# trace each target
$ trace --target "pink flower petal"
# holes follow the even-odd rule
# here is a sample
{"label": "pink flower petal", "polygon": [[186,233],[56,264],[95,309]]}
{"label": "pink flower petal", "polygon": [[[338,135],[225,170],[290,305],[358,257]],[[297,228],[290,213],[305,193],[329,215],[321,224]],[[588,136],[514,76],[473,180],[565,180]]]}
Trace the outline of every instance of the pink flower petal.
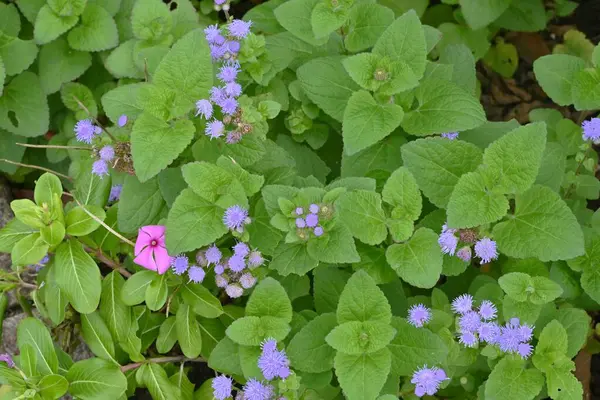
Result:
{"label": "pink flower petal", "polygon": [[154,248],[154,257],[156,264],[158,273],[162,275],[168,270],[170,266],[171,259],[165,247],[158,247]]}
{"label": "pink flower petal", "polygon": [[145,226],[141,228],[144,232],[150,235],[152,239],[157,240],[165,235],[166,227],[161,225],[148,225],[150,226]]}
{"label": "pink flower petal", "polygon": [[154,261],[151,247],[147,247],[143,250],[135,257],[134,262],[139,265],[145,268],[150,270],[157,271],[157,267]]}

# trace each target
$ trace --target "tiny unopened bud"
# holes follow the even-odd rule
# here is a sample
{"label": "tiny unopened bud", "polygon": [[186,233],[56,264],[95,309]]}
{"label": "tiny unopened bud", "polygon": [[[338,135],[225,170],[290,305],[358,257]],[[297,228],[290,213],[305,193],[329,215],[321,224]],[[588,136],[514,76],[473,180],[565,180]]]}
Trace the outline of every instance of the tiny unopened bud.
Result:
{"label": "tiny unopened bud", "polygon": [[232,120],[232,117],[229,115],[227,115],[223,117],[223,123],[226,124],[230,124]]}
{"label": "tiny unopened bud", "polygon": [[378,68],[374,73],[374,79],[378,81],[384,81],[388,79],[388,73],[384,70],[380,68]]}
{"label": "tiny unopened bud", "polygon": [[469,262],[471,260],[472,254],[471,248],[469,246],[465,246],[456,252],[456,256],[460,259],[465,262]]}
{"label": "tiny unopened bud", "polygon": [[478,235],[475,229],[463,229],[459,231],[460,239],[462,242],[471,244],[476,242],[478,238]]}
{"label": "tiny unopened bud", "polygon": [[250,133],[253,129],[252,125],[250,124],[242,124],[241,129],[241,130],[243,134],[246,134]]}
{"label": "tiny unopened bud", "polygon": [[196,264],[202,267],[206,267],[208,264],[205,254],[203,251],[198,251],[196,255]]}
{"label": "tiny unopened bud", "polygon": [[229,3],[227,3],[222,6],[223,11],[229,11],[230,7]]}

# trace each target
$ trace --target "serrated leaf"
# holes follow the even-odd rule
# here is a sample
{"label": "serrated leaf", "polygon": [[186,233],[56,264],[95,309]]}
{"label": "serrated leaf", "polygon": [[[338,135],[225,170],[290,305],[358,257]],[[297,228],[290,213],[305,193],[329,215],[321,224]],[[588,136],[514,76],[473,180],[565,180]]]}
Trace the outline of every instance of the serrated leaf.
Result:
{"label": "serrated leaf", "polygon": [[136,65],[134,59],[134,49],[139,40],[131,39],[121,44],[112,51],[105,61],[105,67],[112,75],[118,78],[124,78],[124,77],[140,79],[144,78],[144,71],[139,69]]}
{"label": "serrated leaf", "polygon": [[325,44],[329,38],[325,37],[316,40],[313,32],[311,20],[312,11],[320,0],[291,0],[283,3],[274,10],[275,17],[280,24],[288,31],[304,41],[315,46]]}
{"label": "serrated leaf", "polygon": [[63,38],[60,38],[41,47],[39,58],[39,76],[41,86],[45,94],[51,94],[58,91],[63,83],[73,81],[83,74],[92,65],[92,58],[89,53],[77,51],[69,48],[67,41]]}
{"label": "serrated leaf", "polygon": [[125,115],[132,119],[136,119],[143,111],[141,106],[138,102],[138,94],[145,85],[144,83],[137,83],[135,84],[123,85],[111,90],[103,95],[101,99],[102,106],[107,116],[113,123],[117,123],[120,116]]}
{"label": "serrated leaf", "polygon": [[535,185],[524,193],[516,195],[515,215],[507,221],[497,224],[493,230],[494,237],[498,244],[499,251],[509,256],[520,258],[535,257],[543,261],[547,261],[574,258],[584,253],[583,233],[573,213],[559,196],[549,188],[543,186]]}
{"label": "serrated leaf", "polygon": [[117,27],[111,15],[102,7],[90,2],[81,16],[81,20],[80,24],[71,30],[67,37],[69,44],[73,49],[77,50],[95,52],[110,49],[117,46],[119,41]]}
{"label": "serrated leaf", "polygon": [[167,224],[166,243],[170,253],[177,254],[184,251],[190,251],[212,243],[226,233],[227,229],[223,223],[222,218],[225,210],[215,205],[194,193],[191,189],[185,189],[176,199],[169,213]]}
{"label": "serrated leaf", "polygon": [[337,311],[337,318],[339,325],[345,322],[358,321],[362,322],[369,321],[373,321],[387,323],[391,320],[391,309],[385,296],[372,279],[365,271],[358,271],[349,279],[340,296]]}
{"label": "serrated leaf", "polygon": [[335,9],[326,3],[318,3],[313,9],[311,15],[311,23],[314,36],[318,39],[329,36],[333,32],[339,28],[345,23],[348,16],[348,10],[343,6],[336,7]]}
{"label": "serrated leaf", "polygon": [[389,247],[386,252],[387,261],[403,280],[414,286],[424,288],[431,288],[436,284],[440,276],[442,269],[443,258],[437,241],[439,235],[427,228],[419,228],[408,242],[401,244],[395,244]]}
{"label": "serrated leaf", "polygon": [[198,195],[211,202],[221,207],[225,208],[236,205],[247,208],[248,204],[244,188],[240,182],[230,173],[224,169],[211,163],[205,162],[195,162],[186,164],[182,168],[183,177],[191,189]]}
{"label": "serrated leaf", "polygon": [[191,141],[195,132],[195,128],[192,122],[188,120],[180,120],[169,123],[167,123],[149,114],[143,113],[135,122],[131,135],[131,148],[135,171],[140,182],[144,182],[157,174],[175,160]]}
{"label": "serrated leaf", "polygon": [[482,151],[474,145],[458,140],[452,141],[442,138],[429,138],[416,140],[402,146],[402,158],[405,165],[415,178],[424,195],[435,205],[442,208],[446,207],[455,186],[458,182],[461,175],[475,170],[482,161]]}
{"label": "serrated leaf", "polygon": [[100,301],[101,289],[101,277],[99,269],[97,265],[94,261],[84,250],[81,243],[76,240],[72,239],[62,243],[57,249],[56,252],[55,262],[53,266],[57,284],[67,297],[75,310],[84,314],[90,313],[96,310]]}
{"label": "serrated leaf", "polygon": [[385,215],[382,208],[381,198],[378,193],[362,190],[347,192],[342,194],[335,203],[335,207],[340,221],[346,225],[350,230],[353,236],[365,243],[373,245],[381,243],[387,236],[387,230],[385,220]]}
{"label": "serrated leaf", "polygon": [[344,112],[343,125],[344,150],[349,156],[376,143],[390,134],[395,129],[399,126],[404,116],[403,108],[395,104],[378,104],[372,96],[367,91],[361,90],[354,93],[350,98]]}
{"label": "serrated leaf", "polygon": [[483,28],[491,23],[501,15],[510,5],[512,0],[460,0],[461,8],[465,19],[468,24],[473,30],[477,30]]}
{"label": "serrated leaf", "polygon": [[395,19],[394,13],[388,8],[378,4],[360,3],[351,8],[348,18],[348,31],[344,39],[344,45],[348,51],[355,52],[365,50],[373,46],[381,35],[386,29]]}
{"label": "serrated leaf", "polygon": [[414,177],[406,167],[401,167],[392,173],[384,185],[382,192],[383,201],[395,207],[396,213],[401,213],[403,217],[412,220],[417,220],[421,213],[422,205],[421,193]]}
{"label": "serrated leaf", "polygon": [[290,331],[290,326],[286,321],[280,318],[272,317],[265,317],[247,316],[236,320],[227,328],[226,333],[229,338],[239,344],[247,346],[257,346],[267,339],[272,338],[278,341],[283,341]]}
{"label": "serrated leaf", "polygon": [[318,316],[314,319],[306,324],[291,340],[286,350],[291,362],[297,370],[313,373],[325,372],[329,370],[333,367],[335,351],[324,339],[337,324],[337,320],[335,314],[331,313],[327,313]]}
{"label": "serrated leaf", "polygon": [[553,320],[545,326],[539,337],[538,343],[535,349],[535,353],[532,359],[535,366],[542,371],[547,372],[547,370],[552,368],[552,364],[556,361],[564,357],[567,351],[568,339],[567,332],[558,320]]}
{"label": "serrated leaf", "polygon": [[246,306],[246,316],[271,317],[276,317],[288,323],[292,321],[292,305],[284,288],[278,281],[272,278],[266,278],[257,285],[251,295]]}
{"label": "serrated leaf", "polygon": [[33,73],[26,71],[15,77],[4,89],[3,95],[0,98],[0,127],[20,136],[33,137],[42,135],[47,132],[49,125],[49,110],[46,97],[40,85],[38,77]]}
{"label": "serrated leaf", "polygon": [[88,118],[88,113],[80,105],[80,103],[84,105],[92,116],[96,117],[98,113],[98,108],[93,94],[87,86],[76,82],[70,82],[62,85],[60,92],[62,102],[67,108],[75,113],[76,118],[81,119]]}
{"label": "serrated leaf", "polygon": [[33,41],[25,41],[15,37],[9,36],[0,31],[0,55],[4,64],[5,74],[9,76],[18,74],[27,69],[34,61],[37,55],[38,51],[37,47]]}
{"label": "serrated leaf", "polygon": [[335,56],[314,59],[301,66],[297,71],[298,78],[308,98],[323,110],[327,114],[339,121],[343,121],[345,108],[352,94],[360,88],[349,76],[346,72],[342,64],[342,58]]}
{"label": "serrated leaf", "polygon": [[597,92],[600,88],[600,73],[597,69],[587,68],[576,73],[572,85],[572,92],[573,102],[576,110],[587,110],[596,108],[600,106],[600,97]]}
{"label": "serrated leaf", "polygon": [[478,100],[464,89],[451,82],[435,79],[425,79],[415,91],[415,96],[418,102],[418,108],[406,113],[401,125],[407,133],[421,136],[446,132],[467,130],[475,128],[486,122],[485,112]]}
{"label": "serrated leaf", "polygon": [[326,340],[329,345],[339,352],[346,354],[356,355],[378,351],[387,346],[396,334],[396,330],[386,323],[374,321],[358,322],[360,321],[351,321],[339,325],[335,328],[327,335]]}
{"label": "serrated leaf", "polygon": [[62,17],[56,14],[48,5],[44,5],[37,14],[34,25],[34,36],[36,43],[40,45],[52,42],[53,40],[57,38],[77,24],[79,19],[78,16],[64,16]]}
{"label": "serrated leaf", "polygon": [[[318,265],[318,261],[309,255],[306,244],[300,243],[286,243],[282,241],[277,246],[274,251],[272,260],[268,265],[270,269],[275,270],[282,276],[287,276],[292,273],[301,276],[313,269]],[[255,219],[252,224],[256,223]]]}
{"label": "serrated leaf", "polygon": [[136,38],[143,40],[156,41],[163,37],[171,30],[172,22],[172,17],[167,4],[158,0],[137,0],[131,12],[131,22],[132,30]]}
{"label": "serrated leaf", "polygon": [[574,308],[561,308],[557,313],[556,318],[567,331],[568,339],[567,357],[571,358],[575,357],[581,348],[585,345],[588,336],[591,319],[585,310]]}
{"label": "serrated leaf", "polygon": [[146,182],[142,183],[134,176],[126,176],[124,181],[119,203],[118,212],[118,227],[123,232],[136,232],[142,226],[148,225],[153,222],[165,204],[161,194],[157,179],[154,178]]}
{"label": "serrated leaf", "polygon": [[391,361],[390,351],[385,348],[376,352],[367,354],[357,355],[349,355],[339,352],[335,356],[335,371],[345,396],[350,400],[360,400],[376,398],[384,384],[390,371]]}
{"label": "serrated leaf", "polygon": [[411,68],[417,79],[421,78],[425,70],[427,50],[424,31],[418,16],[414,10],[410,10],[395,20],[383,33],[377,41],[373,49],[373,54],[389,57],[392,61],[403,61]]}
{"label": "serrated leaf", "polygon": [[307,246],[308,254],[314,259],[328,263],[352,263],[361,260],[356,250],[356,246],[350,230],[344,224],[336,224],[333,228],[324,233],[321,237],[314,238],[309,241]]}
{"label": "serrated leaf", "polygon": [[541,372],[532,368],[526,368],[524,360],[513,358],[504,357],[493,369],[485,386],[485,398],[491,400],[497,400],[510,398],[528,400],[533,400],[542,389],[544,381]]}
{"label": "serrated leaf", "polygon": [[577,73],[585,68],[585,61],[578,57],[561,54],[554,54],[538,58],[534,63],[533,68],[536,78],[544,90],[553,101],[560,105],[570,105],[575,101],[572,92],[573,84]]}

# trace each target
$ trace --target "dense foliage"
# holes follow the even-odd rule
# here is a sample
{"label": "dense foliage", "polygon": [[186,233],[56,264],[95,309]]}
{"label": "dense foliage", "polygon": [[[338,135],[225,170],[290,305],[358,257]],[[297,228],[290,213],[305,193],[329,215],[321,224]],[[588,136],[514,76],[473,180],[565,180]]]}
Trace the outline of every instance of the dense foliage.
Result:
{"label": "dense foliage", "polygon": [[[581,32],[569,31],[551,53],[534,61],[533,75],[548,97],[547,105],[529,112],[529,123],[488,121],[480,100],[483,88],[476,74],[476,63],[507,79],[518,72],[518,49],[501,38],[506,31],[544,31],[548,22],[571,14],[578,4],[564,0],[445,0],[430,6],[428,0],[268,0],[240,16],[229,15],[242,3],[219,0],[20,0],[0,6],[0,167],[15,184],[36,183],[32,196],[11,202],[15,218],[0,230],[0,251],[11,253],[13,271],[1,271],[0,289],[15,292],[28,315],[17,328],[18,354],[0,355],[0,378],[6,399],[57,399],[67,393],[78,399],[125,399],[147,390],[153,399],[330,400],[413,399],[424,396],[456,399],[581,400],[584,388],[574,375],[574,357],[583,349],[598,351],[588,311],[600,309],[600,214],[588,208],[588,201],[599,197],[595,143],[600,143],[600,119],[592,118],[600,105],[600,51]],[[82,339],[96,357],[74,362],[69,351]]]}

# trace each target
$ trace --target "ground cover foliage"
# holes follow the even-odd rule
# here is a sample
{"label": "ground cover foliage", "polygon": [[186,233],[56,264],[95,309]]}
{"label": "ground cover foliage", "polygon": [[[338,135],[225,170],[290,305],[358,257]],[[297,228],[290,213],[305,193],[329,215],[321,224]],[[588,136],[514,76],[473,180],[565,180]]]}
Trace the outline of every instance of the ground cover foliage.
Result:
{"label": "ground cover foliage", "polygon": [[[10,253],[13,269],[0,272],[3,310],[13,293],[28,315],[17,327],[18,352],[0,355],[2,399],[58,399],[67,393],[77,399],[234,399],[380,400],[428,398],[459,399],[580,400],[585,388],[574,375],[576,354],[598,352],[590,314],[600,308],[600,216],[588,202],[599,197],[596,144],[600,143],[600,119],[593,117],[600,106],[600,50],[580,32],[569,31],[551,53],[537,58],[531,68],[548,101],[529,112],[528,121],[487,121],[477,67],[509,79],[518,72],[518,49],[501,38],[507,32],[544,32],[549,22],[571,15],[578,4],[563,0],[393,0],[271,0],[252,6],[221,0],[18,0],[0,6],[0,168],[15,186],[34,189],[9,205],[16,217],[0,230],[0,251]],[[83,340],[94,357],[74,361],[69,350]]]}

